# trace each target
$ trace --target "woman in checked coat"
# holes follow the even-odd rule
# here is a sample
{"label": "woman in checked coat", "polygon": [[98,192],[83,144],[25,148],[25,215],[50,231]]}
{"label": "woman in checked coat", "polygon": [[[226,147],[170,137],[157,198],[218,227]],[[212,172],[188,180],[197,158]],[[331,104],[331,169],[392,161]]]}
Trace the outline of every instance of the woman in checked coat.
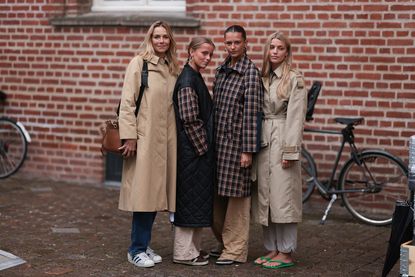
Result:
{"label": "woman in checked coat", "polygon": [[260,223],[263,227],[264,246],[269,253],[255,260],[255,264],[261,265],[266,268],[279,268],[293,266],[292,252],[296,249],[297,241],[297,223],[302,221],[302,200],[300,155],[303,129],[306,110],[307,95],[303,78],[301,74],[291,67],[291,44],[287,37],[277,31],[269,37],[265,46],[262,73],[265,88],[264,111],[264,117],[262,125],[261,150],[256,158],[257,164],[257,177],[258,187],[253,194],[252,212],[256,222]]}
{"label": "woman in checked coat", "polygon": [[214,220],[212,229],[220,244],[219,250],[210,254],[219,256],[216,264],[227,265],[237,262],[246,262],[248,241],[251,187],[250,174],[253,154],[259,149],[258,115],[261,111],[263,99],[263,88],[259,72],[253,63],[246,55],[246,33],[242,26],[235,25],[226,29],[224,36],[226,49],[228,56],[224,62],[217,70],[213,89],[215,109],[215,132],[217,172],[217,185],[214,203]]}

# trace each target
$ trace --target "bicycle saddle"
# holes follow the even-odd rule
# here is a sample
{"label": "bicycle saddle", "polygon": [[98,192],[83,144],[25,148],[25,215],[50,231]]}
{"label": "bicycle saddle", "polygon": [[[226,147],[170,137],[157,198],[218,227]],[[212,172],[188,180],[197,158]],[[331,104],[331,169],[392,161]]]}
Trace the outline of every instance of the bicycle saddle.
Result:
{"label": "bicycle saddle", "polygon": [[363,117],[353,118],[345,118],[341,117],[343,118],[334,118],[334,120],[338,123],[346,125],[350,125],[350,124],[354,126],[359,124],[362,123],[364,118]]}

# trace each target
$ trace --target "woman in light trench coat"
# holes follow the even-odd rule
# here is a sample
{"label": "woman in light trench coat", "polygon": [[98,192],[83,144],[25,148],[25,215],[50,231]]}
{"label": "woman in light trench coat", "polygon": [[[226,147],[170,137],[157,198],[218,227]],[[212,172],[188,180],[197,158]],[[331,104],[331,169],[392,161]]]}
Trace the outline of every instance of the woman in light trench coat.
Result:
{"label": "woman in light trench coat", "polygon": [[307,95],[303,78],[299,72],[291,68],[291,46],[289,40],[281,32],[276,32],[269,37],[265,46],[262,73],[265,90],[264,101],[264,117],[262,127],[261,150],[256,159],[254,170],[257,180],[257,189],[253,193],[253,203],[252,208],[255,221],[263,225],[264,246],[269,253],[255,260],[255,264],[261,265],[266,268],[275,269],[294,265],[291,253],[296,249],[297,239],[297,224],[302,218],[302,202],[300,157],[303,128],[306,110]]}
{"label": "woman in light trench coat", "polygon": [[[119,118],[119,124],[120,136],[124,143],[120,150],[124,157],[121,188],[119,202],[119,209],[133,213],[131,236],[131,244],[128,250],[128,261],[139,267],[152,267],[163,259],[149,247],[152,227],[157,211],[167,211],[174,212],[175,208],[176,176],[176,129],[172,95],[178,71],[178,65],[176,57],[176,45],[170,28],[165,22],[157,21],[150,26],[146,35],[139,54],[131,60],[126,71],[122,93]],[[145,89],[137,118],[134,113],[136,107],[135,102],[138,96],[141,83],[141,75],[144,59],[148,65],[148,88]]]}

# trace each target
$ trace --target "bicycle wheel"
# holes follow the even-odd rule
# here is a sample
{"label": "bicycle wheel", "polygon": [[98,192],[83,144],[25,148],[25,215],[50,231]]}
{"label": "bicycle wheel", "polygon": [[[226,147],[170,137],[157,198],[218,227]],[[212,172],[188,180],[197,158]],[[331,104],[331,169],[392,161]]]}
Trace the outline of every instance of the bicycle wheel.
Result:
{"label": "bicycle wheel", "polygon": [[361,165],[358,165],[355,160],[351,159],[344,165],[340,174],[339,185],[339,190],[362,190],[359,192],[347,192],[342,194],[343,203],[353,216],[363,222],[373,225],[386,225],[391,223],[396,200],[407,200],[411,197],[408,187],[408,174],[407,169],[401,160],[386,152],[378,150],[372,150],[361,153],[358,157]]}
{"label": "bicycle wheel", "polygon": [[12,120],[8,118],[2,117],[0,120],[0,179],[8,177],[16,172],[22,165],[26,157],[27,151],[27,142],[23,133],[19,126]]}
{"label": "bicycle wheel", "polygon": [[315,185],[313,181],[313,177],[317,178],[317,171],[316,166],[314,160],[311,155],[306,149],[302,148],[301,155],[301,161],[302,183],[302,202],[305,203],[310,197],[313,192]]}

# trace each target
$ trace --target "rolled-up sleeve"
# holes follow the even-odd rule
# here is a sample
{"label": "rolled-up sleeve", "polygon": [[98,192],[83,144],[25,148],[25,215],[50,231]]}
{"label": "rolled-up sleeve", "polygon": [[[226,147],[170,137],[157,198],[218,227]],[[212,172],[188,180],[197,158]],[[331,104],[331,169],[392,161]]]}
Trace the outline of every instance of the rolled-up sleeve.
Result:
{"label": "rolled-up sleeve", "polygon": [[195,91],[190,87],[186,87],[181,89],[178,93],[178,107],[180,119],[182,120],[183,126],[187,136],[193,146],[196,153],[200,156],[206,153],[208,149],[207,136],[203,121],[199,118],[199,114],[198,97]]}

